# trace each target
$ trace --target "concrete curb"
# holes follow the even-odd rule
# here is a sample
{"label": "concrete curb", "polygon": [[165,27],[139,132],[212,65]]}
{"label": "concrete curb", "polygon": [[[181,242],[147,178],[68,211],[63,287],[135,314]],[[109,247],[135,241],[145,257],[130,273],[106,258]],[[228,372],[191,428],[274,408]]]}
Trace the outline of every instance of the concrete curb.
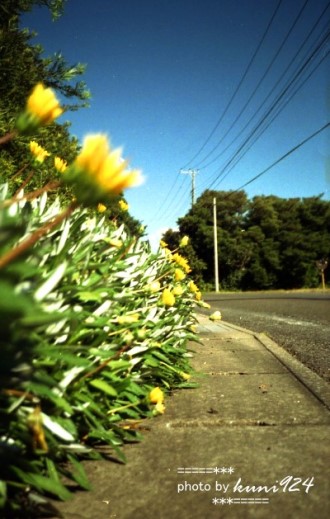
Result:
{"label": "concrete curb", "polygon": [[[218,325],[231,330],[235,330],[241,333],[245,333],[253,337],[257,340],[285,366],[292,374],[296,378],[324,405],[330,410],[330,387],[328,383],[294,357],[284,349],[263,333],[257,333],[239,326],[223,321],[216,322],[212,321],[212,325]],[[210,322],[207,316],[203,315],[199,315],[198,318],[205,318],[205,321]]]}

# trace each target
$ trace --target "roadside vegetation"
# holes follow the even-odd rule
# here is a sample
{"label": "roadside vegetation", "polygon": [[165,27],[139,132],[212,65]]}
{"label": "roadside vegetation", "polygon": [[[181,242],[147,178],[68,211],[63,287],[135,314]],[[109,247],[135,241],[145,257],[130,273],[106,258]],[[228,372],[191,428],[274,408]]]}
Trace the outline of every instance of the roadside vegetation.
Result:
{"label": "roadside vegetation", "polygon": [[[1,2],[0,161],[1,170],[0,195],[0,320],[1,324],[0,413],[0,515],[4,517],[34,517],[50,512],[49,497],[65,500],[71,498],[70,487],[90,488],[81,460],[110,456],[124,463],[123,443],[141,440],[139,422],[166,412],[166,397],[175,388],[190,387],[189,342],[198,340],[194,329],[196,305],[207,306],[191,276],[191,269],[185,257],[188,239],[184,238],[174,250],[164,246],[152,253],[138,221],[131,217],[123,191],[142,182],[141,172],[130,168],[118,150],[112,149],[105,135],[98,134],[87,137],[82,146],[70,136],[69,125],[57,123],[58,117],[88,100],[88,92],[83,83],[74,81],[83,71],[82,65],[69,66],[61,56],[41,58],[41,48],[31,46],[29,31],[19,29],[19,14],[37,5],[49,7],[56,18],[63,6],[60,0],[5,0]],[[59,102],[56,93],[69,100],[67,105]]]}

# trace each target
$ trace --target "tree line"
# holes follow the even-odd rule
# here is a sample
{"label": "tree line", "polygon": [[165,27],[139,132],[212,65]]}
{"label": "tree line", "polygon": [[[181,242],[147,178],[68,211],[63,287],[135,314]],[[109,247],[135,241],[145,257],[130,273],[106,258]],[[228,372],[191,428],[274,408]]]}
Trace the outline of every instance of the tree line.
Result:
{"label": "tree line", "polygon": [[[41,188],[54,179],[53,159],[56,154],[60,153],[62,159],[68,164],[74,160],[80,148],[79,140],[70,134],[70,122],[64,120],[69,112],[89,106],[90,93],[84,81],[79,78],[85,73],[86,65],[81,63],[68,63],[61,52],[46,57],[42,46],[33,41],[36,33],[23,26],[22,15],[36,8],[49,8],[54,22],[64,13],[66,0],[1,0],[0,7],[0,137],[14,129],[15,121],[24,108],[27,98],[36,84],[41,82],[47,87],[51,87],[62,99],[61,105],[64,111],[61,122],[55,122],[39,130],[38,136],[19,136],[1,148],[0,159],[0,184],[8,181],[10,192],[14,195],[24,186],[26,191],[32,191]],[[118,205],[122,197],[114,197],[113,203],[107,207],[106,217],[110,223],[124,224],[133,235],[141,235],[143,231],[140,222],[130,215],[129,211],[122,211]],[[51,155],[37,167],[29,150],[29,142],[34,139]],[[68,188],[62,188],[60,192],[48,192],[49,196],[60,196],[61,200],[71,200],[72,194]]]}
{"label": "tree line", "polygon": [[[196,279],[206,289],[213,287],[215,274],[214,255],[213,199],[216,198],[219,276],[220,288],[226,290],[251,290],[313,288],[320,286],[322,268],[324,268],[330,255],[330,202],[322,199],[322,195],[305,198],[294,198],[286,199],[275,196],[256,196],[249,200],[245,191],[220,191],[206,190],[198,199],[186,215],[178,219],[179,231],[167,230],[162,239],[171,247],[176,247],[183,234],[189,236],[191,242],[186,251]],[[324,270],[326,280],[327,271]]]}

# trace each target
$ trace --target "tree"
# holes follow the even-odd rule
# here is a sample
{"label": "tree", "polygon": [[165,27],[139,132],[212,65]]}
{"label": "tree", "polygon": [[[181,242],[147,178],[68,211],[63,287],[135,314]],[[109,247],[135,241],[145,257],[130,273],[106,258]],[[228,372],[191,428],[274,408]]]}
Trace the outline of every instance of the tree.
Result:
{"label": "tree", "polygon": [[[202,277],[205,284],[214,284],[214,255],[213,222],[213,198],[217,199],[218,238],[219,248],[219,263],[221,284],[223,288],[236,288],[250,253],[244,242],[242,237],[244,229],[244,214],[247,208],[247,199],[245,191],[229,192],[206,190],[197,200],[186,216],[179,218],[178,222],[181,236],[188,235],[190,239],[192,250],[189,258],[191,265],[198,264],[198,269],[195,275]],[[197,264],[197,259],[201,262]]]}
{"label": "tree", "polygon": [[[76,99],[80,102],[65,105],[66,110],[75,109],[85,104],[89,94],[83,82],[71,83],[75,76],[83,73],[84,67],[80,64],[72,66],[67,64],[61,54],[45,58],[41,56],[43,49],[38,45],[32,45],[30,41],[33,35],[29,30],[19,28],[20,15],[38,5],[48,7],[52,12],[54,19],[60,15],[64,6],[64,0],[2,0],[0,9],[0,134],[4,134],[13,127],[18,114],[23,110],[28,96],[36,83],[41,82],[54,88],[69,99]],[[30,165],[27,151],[30,138],[20,136],[1,149],[0,164],[3,180],[11,179],[16,174],[12,187],[13,193],[26,177],[25,169]],[[78,144],[77,140],[69,135],[69,123],[63,124],[54,123],[49,126],[40,130],[37,137],[38,142],[51,153],[61,153],[61,157],[68,162],[74,158],[77,152]],[[47,182],[53,173],[53,168],[43,171],[43,182]],[[38,175],[34,175],[30,185],[38,184]],[[17,175],[21,169],[22,173]]]}
{"label": "tree", "polygon": [[207,190],[198,199],[195,204],[186,215],[178,220],[179,232],[167,231],[164,236],[165,241],[175,246],[183,235],[188,235],[191,240],[191,250],[187,250],[191,264],[194,268],[194,274],[206,285],[214,284],[213,202],[214,197],[217,201],[219,275],[222,288],[248,290],[311,287],[319,286],[320,274],[317,265],[320,260],[328,260],[330,256],[330,202],[322,200],[322,195],[303,199],[297,198],[285,199],[274,196],[256,196],[249,202],[244,191],[236,192],[220,192]]}
{"label": "tree", "polygon": [[278,280],[277,278],[280,267],[279,249],[277,240],[280,224],[277,212],[274,206],[277,198],[273,196],[255,196],[249,204],[249,209],[245,217],[245,222],[246,232],[244,238],[250,244],[249,249],[251,253],[247,267],[242,280],[242,289],[265,289],[276,288]]}
{"label": "tree", "polygon": [[[40,45],[32,45],[31,40],[34,35],[27,29],[20,29],[20,15],[39,5],[49,8],[55,20],[62,14],[66,0],[2,0],[0,7],[0,136],[13,129],[17,117],[25,107],[26,100],[32,89],[39,82],[61,94],[62,98],[69,101],[60,104],[65,111],[71,111],[86,106],[90,95],[83,81],[75,81],[75,77],[83,75],[85,66],[80,63],[72,65],[67,63],[61,53],[48,57],[42,57],[43,50]],[[41,188],[59,175],[54,167],[54,157],[58,155],[68,163],[73,161],[79,149],[78,140],[69,133],[70,123],[55,123],[39,129],[38,134],[32,137],[20,136],[9,142],[1,148],[0,161],[1,181],[8,181],[12,195],[29,180],[27,187],[29,191]],[[119,224],[124,223],[133,235],[142,235],[141,224],[126,211],[121,211],[118,205],[119,196],[108,210],[110,221],[115,221]],[[50,155],[42,164],[36,164],[29,150],[30,139],[36,140]],[[69,189],[61,188],[60,196],[62,200],[71,199],[72,195]]]}

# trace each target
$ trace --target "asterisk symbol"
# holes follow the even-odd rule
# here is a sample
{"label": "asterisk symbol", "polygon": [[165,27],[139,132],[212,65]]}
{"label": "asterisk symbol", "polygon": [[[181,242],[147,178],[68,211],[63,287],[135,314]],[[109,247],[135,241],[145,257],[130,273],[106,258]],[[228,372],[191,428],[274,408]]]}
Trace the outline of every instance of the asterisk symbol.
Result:
{"label": "asterisk symbol", "polygon": [[226,499],[222,498],[220,500],[220,504],[223,505],[226,503]]}
{"label": "asterisk symbol", "polygon": [[214,469],[214,473],[217,474],[218,474],[222,471],[221,470],[219,467],[215,467]]}
{"label": "asterisk symbol", "polygon": [[218,499],[217,498],[213,498],[212,501],[212,503],[216,505],[217,503],[218,505],[217,501],[218,503]]}
{"label": "asterisk symbol", "polygon": [[227,471],[228,471],[229,475],[230,474],[234,473],[234,468],[233,467],[229,467]]}
{"label": "asterisk symbol", "polygon": [[221,473],[224,474],[228,471],[227,470],[226,467],[222,467],[220,470]]}
{"label": "asterisk symbol", "polygon": [[227,501],[228,504],[232,504],[233,503],[233,499],[232,498],[228,498]]}

